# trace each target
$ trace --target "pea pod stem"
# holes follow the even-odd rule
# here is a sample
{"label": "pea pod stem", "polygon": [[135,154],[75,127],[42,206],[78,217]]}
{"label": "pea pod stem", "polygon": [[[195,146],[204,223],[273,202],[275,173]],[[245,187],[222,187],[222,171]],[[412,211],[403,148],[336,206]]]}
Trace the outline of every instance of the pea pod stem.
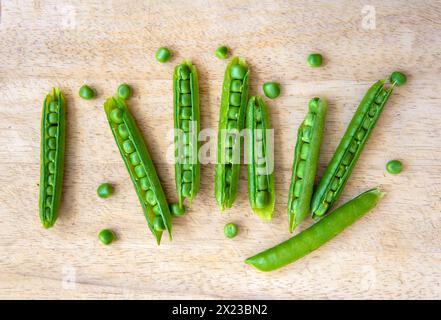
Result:
{"label": "pea pod stem", "polygon": [[384,88],[385,80],[379,80],[369,89],[362,100],[336,150],[323,175],[315,191],[312,199],[311,208],[314,219],[318,219],[324,215],[333,205],[339,198],[356,163],[370,136],[381,113],[394,88]]}
{"label": "pea pod stem", "polygon": [[218,141],[217,162],[215,170],[215,197],[219,207],[222,211],[226,208],[231,208],[237,196],[239,179],[241,147],[243,138],[240,135],[244,126],[246,107],[248,100],[248,90],[249,68],[245,60],[241,58],[234,57],[228,65],[225,72],[222,93],[218,132]]}
{"label": "pea pod stem", "polygon": [[157,227],[163,225],[168,232],[171,240],[172,238],[172,219],[167,201],[161,184],[153,163],[141,134],[124,100],[118,97],[108,98],[104,105],[104,109],[113,135],[140,201],[149,228],[155,237],[159,245],[163,231]]}
{"label": "pea pod stem", "polygon": [[272,220],[276,197],[274,183],[274,168],[271,145],[267,139],[267,131],[269,128],[269,116],[267,106],[261,97],[250,97],[247,109],[246,120],[246,147],[248,163],[248,189],[249,201],[252,209],[258,216],[264,220]]}
{"label": "pea pod stem", "polygon": [[315,250],[336,236],[375,207],[384,194],[378,188],[374,188],[363,193],[338,208],[331,214],[325,217],[307,229],[291,238],[275,246],[249,258],[245,262],[259,270],[266,272],[275,270],[294,262]]}
{"label": "pea pod stem", "polygon": [[65,123],[66,105],[64,97],[59,88],[54,88],[45,98],[42,111],[41,128],[40,182],[39,205],[39,211],[40,219],[44,228],[51,228],[55,223],[58,216],[61,200],[62,186],[64,171],[65,133]]}
{"label": "pea pod stem", "polygon": [[323,135],[327,110],[327,103],[324,99],[314,98],[309,103],[309,110],[305,119],[300,126],[298,130],[294,159],[292,170],[292,175],[288,198],[288,207],[289,229],[292,233],[296,227],[300,224],[309,213],[311,200],[318,162]]}
{"label": "pea pod stem", "polygon": [[199,144],[198,137],[200,129],[200,106],[198,76],[196,67],[189,61],[185,61],[176,67],[173,76],[174,110],[174,122],[175,134],[174,138],[175,148],[175,179],[179,202],[179,205],[182,209],[184,200],[187,198],[190,205],[197,194],[200,186],[200,164],[198,156]]}

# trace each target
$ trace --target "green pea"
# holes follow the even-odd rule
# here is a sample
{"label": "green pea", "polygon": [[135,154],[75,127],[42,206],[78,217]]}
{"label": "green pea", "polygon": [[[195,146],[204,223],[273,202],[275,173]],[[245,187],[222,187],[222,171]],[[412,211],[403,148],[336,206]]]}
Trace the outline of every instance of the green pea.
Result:
{"label": "green pea", "polygon": [[407,81],[407,76],[404,74],[398,71],[394,71],[390,76],[390,77],[389,81],[393,84],[400,86],[404,85]]}
{"label": "green pea", "polygon": [[135,167],[135,173],[138,178],[142,178],[146,176],[146,173],[144,168],[143,165],[140,164]]}
{"label": "green pea", "polygon": [[56,151],[54,150],[50,150],[48,153],[48,157],[49,161],[55,161],[56,153]]}
{"label": "green pea", "polygon": [[182,94],[181,97],[181,106],[187,107],[191,106],[191,94]]}
{"label": "green pea", "polygon": [[310,147],[308,143],[304,143],[301,148],[300,155],[300,159],[304,160],[308,159],[308,155],[309,153]]}
{"label": "green pea", "polygon": [[190,197],[191,195],[191,183],[183,183],[182,186],[182,195],[185,197]]}
{"label": "green pea", "polygon": [[232,92],[240,92],[242,91],[242,87],[243,83],[241,80],[232,80],[231,84],[230,89]]}
{"label": "green pea", "polygon": [[139,165],[140,164],[140,160],[139,155],[137,152],[134,152],[130,154],[129,159],[132,165],[135,166]]}
{"label": "green pea", "polygon": [[48,122],[51,124],[56,124],[58,121],[58,114],[53,112],[52,112],[48,114]]}
{"label": "green pea", "polygon": [[267,82],[263,84],[263,91],[266,97],[273,99],[277,98],[280,94],[281,90],[280,89],[280,84],[276,82]]}
{"label": "green pea", "polygon": [[182,107],[180,111],[180,115],[181,119],[191,119],[192,112],[191,107]]}
{"label": "green pea", "polygon": [[49,112],[54,113],[58,111],[58,102],[56,101],[51,101],[49,104]]}
{"label": "green pea", "polygon": [[113,194],[114,190],[113,186],[111,184],[107,183],[103,183],[99,185],[97,189],[97,195],[101,198],[107,198],[111,196]]}
{"label": "green pea", "polygon": [[156,197],[154,192],[152,191],[154,190],[148,190],[146,193],[146,200],[150,205],[154,206],[156,203]]}
{"label": "green pea", "polygon": [[230,119],[237,120],[238,118],[239,111],[239,107],[236,107],[230,106],[228,110],[228,118]]}
{"label": "green pea", "polygon": [[55,138],[49,138],[48,141],[48,148],[51,149],[56,149],[56,147],[57,143]]}
{"label": "green pea", "polygon": [[190,142],[190,134],[188,133],[183,133],[182,136],[182,141],[184,145],[188,145]]}
{"label": "green pea", "polygon": [[120,84],[117,90],[117,93],[119,97],[125,100],[129,99],[132,95],[132,91],[130,86],[128,84],[124,83],[122,84]]}
{"label": "green pea", "polygon": [[129,154],[135,151],[135,148],[131,140],[128,139],[124,141],[122,146],[124,151]]}
{"label": "green pea", "polygon": [[162,217],[158,216],[156,216],[153,221],[153,226],[156,231],[163,231],[165,230],[165,226],[163,222]]}
{"label": "green pea", "polygon": [[156,58],[160,63],[164,63],[168,61],[171,57],[171,53],[169,49],[165,47],[162,47],[158,49],[156,53]]}
{"label": "green pea", "polygon": [[399,174],[402,170],[403,166],[401,162],[398,160],[392,160],[388,162],[386,166],[387,171],[391,174]]}
{"label": "green pea", "polygon": [[123,123],[118,126],[118,133],[121,138],[121,139],[126,140],[128,137],[129,139],[129,133],[125,124],[124,125]]}
{"label": "green pea", "polygon": [[183,176],[182,180],[187,183],[193,182],[192,181],[192,172],[190,171],[185,171],[183,172]]}
{"label": "green pea", "polygon": [[241,95],[240,93],[236,93],[232,92],[234,93],[230,93],[230,97],[229,101],[230,105],[237,107],[240,106],[241,102]]}
{"label": "green pea", "polygon": [[146,177],[142,177],[144,178],[141,178],[139,182],[140,184],[141,189],[145,191],[149,189],[150,188],[150,184],[148,178]]}
{"label": "green pea", "polygon": [[184,64],[182,65],[181,65],[179,69],[180,77],[184,80],[185,80],[189,79],[191,71],[188,65]]}
{"label": "green pea", "polygon": [[228,55],[228,48],[225,46],[221,46],[216,49],[215,54],[219,59],[226,59]]}
{"label": "green pea", "polygon": [[323,58],[321,54],[317,53],[313,53],[309,55],[307,59],[307,64],[311,67],[319,67],[321,66],[323,62]]}
{"label": "green pea", "polygon": [[257,180],[258,190],[266,190],[268,187],[268,177],[265,175],[261,175],[257,177]]}
{"label": "green pea", "polygon": [[269,195],[267,191],[258,191],[256,195],[256,206],[257,208],[261,208],[265,207],[269,200]]}
{"label": "green pea", "polygon": [[120,108],[116,107],[110,112],[110,116],[109,116],[111,121],[118,124],[123,122],[123,112]]}
{"label": "green pea", "polygon": [[86,85],[84,85],[80,87],[79,92],[79,96],[84,99],[87,100],[93,99],[96,95],[96,91],[90,87]]}
{"label": "green pea", "polygon": [[298,165],[296,173],[299,178],[303,178],[304,170],[305,170],[306,162],[305,160],[301,160]]}
{"label": "green pea", "polygon": [[294,189],[294,193],[295,197],[299,197],[300,196],[303,185],[303,180],[299,180],[295,182]]}
{"label": "green pea", "polygon": [[46,190],[46,194],[49,195],[53,195],[53,186],[51,186],[49,185]]}
{"label": "green pea", "polygon": [[57,126],[49,126],[48,129],[48,136],[51,137],[55,137],[57,133]]}
{"label": "green pea", "polygon": [[55,172],[55,166],[54,162],[49,162],[48,166],[48,170],[50,174],[54,174]]}
{"label": "green pea", "polygon": [[121,138],[121,139],[126,140],[129,136],[129,131],[124,123],[121,123],[118,127],[118,131],[119,135]]}
{"label": "green pea", "polygon": [[232,130],[237,129],[238,124],[237,121],[238,120],[228,120],[227,127],[228,130]]}
{"label": "green pea", "polygon": [[53,179],[56,177],[52,174],[51,173],[48,177],[48,183],[49,185],[53,185],[55,180]]}
{"label": "green pea", "polygon": [[255,121],[258,122],[262,122],[262,108],[259,107],[255,109]]}
{"label": "green pea", "polygon": [[234,79],[243,80],[247,72],[247,68],[244,66],[239,64],[235,64],[231,66],[230,72],[230,76]]}
{"label": "green pea", "polygon": [[229,238],[229,239],[233,238],[237,235],[238,231],[238,227],[236,224],[232,223],[229,223],[224,226],[224,233],[225,237]]}
{"label": "green pea", "polygon": [[185,208],[182,206],[181,208],[178,203],[173,203],[169,205],[170,211],[172,215],[176,217],[181,216],[183,216],[185,213]]}
{"label": "green pea", "polygon": [[180,93],[189,93],[191,92],[190,85],[190,81],[188,80],[180,80],[179,85],[180,89]]}
{"label": "green pea", "polygon": [[50,196],[49,195],[46,199],[46,205],[47,207],[51,207],[52,205],[52,199],[54,199]]}
{"label": "green pea", "polygon": [[189,120],[182,120],[181,123],[181,129],[185,132],[189,132],[190,127],[190,123]]}
{"label": "green pea", "polygon": [[113,242],[116,238],[114,232],[108,229],[105,229],[101,231],[100,232],[98,236],[98,237],[102,244],[107,245],[108,245]]}
{"label": "green pea", "polygon": [[156,217],[157,216],[161,216],[161,213],[159,205],[155,205],[152,209],[152,210]]}

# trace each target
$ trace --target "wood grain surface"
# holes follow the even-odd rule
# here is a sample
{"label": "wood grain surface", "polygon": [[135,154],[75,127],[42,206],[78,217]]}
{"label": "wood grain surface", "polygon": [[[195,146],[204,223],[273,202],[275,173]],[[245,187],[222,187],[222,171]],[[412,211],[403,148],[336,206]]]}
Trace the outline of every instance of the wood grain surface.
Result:
{"label": "wood grain surface", "polygon": [[[193,0],[189,1],[17,1],[1,0],[0,41],[0,242],[0,298],[117,298],[200,298],[204,299],[267,298],[299,299],[312,298],[441,298],[441,81],[441,1],[252,1],[248,0],[222,1]],[[272,223],[261,222],[250,210],[247,195],[246,169],[242,166],[239,195],[235,207],[221,215],[214,199],[214,164],[202,166],[201,191],[187,215],[174,222],[174,241],[165,239],[158,248],[148,229],[139,203],[110,132],[102,107],[104,99],[113,95],[119,82],[127,82],[135,88],[130,106],[145,138],[169,199],[176,200],[173,165],[166,161],[172,125],[172,74],[174,66],[186,57],[197,65],[200,74],[201,127],[216,130],[225,62],[214,57],[214,51],[219,44],[226,44],[234,55],[244,56],[252,67],[250,93],[261,94],[264,81],[280,81],[283,91],[279,99],[269,101],[271,121],[275,131],[275,173],[277,197],[276,213]],[[385,109],[348,183],[340,203],[374,186],[381,186],[388,194],[375,210],[322,248],[298,262],[273,273],[261,273],[242,263],[245,258],[289,237],[286,209],[296,131],[305,114],[308,100],[315,94],[327,98],[330,105],[320,160],[320,177],[364,93],[373,82],[397,69],[406,72],[409,79],[406,86],[397,89]],[[69,102],[64,190],[60,216],[54,229],[45,230],[39,225],[38,210],[40,119],[43,98],[53,86],[60,86]],[[98,242],[97,234],[103,227],[114,228],[119,240],[106,248]],[[106,180],[116,185],[116,195],[104,201],[96,196],[96,187]],[[84,82],[98,89],[98,97],[91,101],[80,100],[77,90]],[[313,51],[324,53],[324,68],[312,69],[305,64],[306,56]],[[175,53],[170,63],[160,64],[153,57],[159,46],[168,46]],[[393,176],[386,173],[385,163],[393,158],[402,159],[405,168],[401,175]],[[235,221],[241,228],[234,240],[224,239],[223,225]],[[366,18],[374,12],[375,21]]]}

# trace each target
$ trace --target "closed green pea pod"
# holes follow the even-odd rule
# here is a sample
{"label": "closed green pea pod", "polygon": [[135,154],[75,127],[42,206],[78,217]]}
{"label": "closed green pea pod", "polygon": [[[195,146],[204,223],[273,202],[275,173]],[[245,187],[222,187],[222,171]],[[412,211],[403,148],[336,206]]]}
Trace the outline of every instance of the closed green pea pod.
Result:
{"label": "closed green pea pod", "polygon": [[[245,116],[248,97],[248,90],[249,68],[245,60],[241,58],[234,57],[227,66],[224,77],[219,118],[217,161],[215,169],[215,197],[221,212],[226,208],[231,208],[237,196],[240,166],[240,161],[232,161],[230,160],[240,159],[241,146],[243,139],[239,138],[240,133],[244,126]],[[227,149],[230,137],[228,136],[233,136],[234,142],[233,147]],[[239,83],[237,80],[241,81],[240,93],[235,91],[239,91]],[[231,170],[228,180],[225,174]],[[237,120],[229,124],[229,120]],[[230,105],[231,101],[235,105]]]}
{"label": "closed green pea pod", "polygon": [[[275,193],[273,168],[272,159],[272,150],[265,150],[273,143],[267,135],[267,130],[270,129],[268,108],[261,97],[250,97],[247,108],[246,119],[246,132],[247,136],[246,143],[246,150],[248,163],[247,167],[248,171],[248,191],[249,201],[252,209],[262,220],[271,220],[274,210],[276,197]],[[261,139],[256,138],[257,130],[261,132]]]}
{"label": "closed green pea pod", "polygon": [[294,262],[315,250],[336,236],[349,226],[362,217],[376,206],[383,196],[382,192],[377,188],[365,192],[336,209],[333,213],[327,216],[307,229],[291,238],[273,247],[246,259],[245,263],[253,266],[257,269],[261,271],[267,272],[275,270]]}
{"label": "closed green pea pod", "polygon": [[296,227],[301,223],[310,211],[310,205],[317,168],[327,112],[327,103],[324,99],[314,98],[309,101],[309,110],[304,120],[298,129],[297,142],[295,148],[292,172],[291,183],[288,196],[288,211],[289,229],[292,233]]}
{"label": "closed green pea pod", "polygon": [[[355,165],[369,138],[384,107],[393,91],[393,86],[386,89],[384,80],[379,80],[368,90],[357,109],[345,132],[315,191],[312,199],[311,208],[314,219],[318,219],[326,213],[339,198]],[[331,200],[327,195],[330,190],[334,191]]]}
{"label": "closed green pea pod", "polygon": [[39,212],[41,222],[44,228],[49,228],[54,225],[58,217],[61,200],[62,186],[64,171],[65,133],[66,122],[65,118],[66,110],[66,102],[59,88],[54,88],[46,97],[44,101],[41,122],[41,139],[40,162],[41,160],[40,175]]}
{"label": "closed green pea pod", "polygon": [[[139,199],[149,228],[155,237],[159,245],[164,230],[168,231],[170,239],[172,239],[172,219],[167,201],[157,173],[141,134],[124,100],[119,97],[108,98],[104,105],[104,109],[113,135]],[[165,228],[158,228],[158,219],[160,219]],[[125,127],[124,131],[120,129],[122,123]]]}
{"label": "closed green pea pod", "polygon": [[[189,61],[184,61],[175,68],[173,78],[174,113],[174,123],[175,135],[174,139],[175,149],[175,180],[179,203],[180,208],[183,208],[184,200],[188,199],[190,207],[199,190],[200,182],[200,162],[198,156],[200,144],[198,137],[200,130],[200,110],[199,87],[198,75],[196,67]],[[189,159],[183,161],[181,159]]]}

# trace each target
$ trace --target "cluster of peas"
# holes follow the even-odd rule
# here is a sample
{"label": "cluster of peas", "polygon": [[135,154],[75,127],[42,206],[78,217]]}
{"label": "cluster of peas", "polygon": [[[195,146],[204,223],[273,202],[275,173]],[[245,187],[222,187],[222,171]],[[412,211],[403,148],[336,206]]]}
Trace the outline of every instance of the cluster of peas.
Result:
{"label": "cluster of peas", "polygon": [[49,113],[47,115],[47,139],[46,143],[47,153],[47,173],[48,171],[47,179],[46,198],[45,203],[46,207],[45,212],[47,216],[50,214],[50,209],[53,203],[52,198],[54,191],[53,187],[55,180],[56,163],[57,147],[57,141],[59,114],[58,115],[59,106],[57,101],[50,101],[48,108]]}
{"label": "cluster of peas", "polygon": [[264,134],[265,129],[262,122],[263,120],[262,109],[257,102],[255,106],[254,128],[256,128],[255,136],[256,140],[256,145],[255,152],[257,152],[257,168],[256,173],[257,191],[256,195],[255,202],[257,208],[263,208],[267,205],[269,201],[268,182],[268,176],[265,169],[267,164],[266,162]]}
{"label": "cluster of peas", "polygon": [[191,197],[192,185],[193,177],[191,156],[192,157],[190,145],[191,140],[189,130],[190,132],[190,121],[192,121],[192,101],[191,92],[190,75],[191,71],[188,66],[184,64],[180,67],[179,72],[180,77],[179,84],[179,107],[180,113],[179,117],[180,127],[183,132],[182,136],[183,146],[183,159],[180,159],[183,163],[181,192],[184,197]]}
{"label": "cluster of peas", "polygon": [[118,126],[117,132],[120,138],[123,140],[122,147],[125,153],[133,167],[131,168],[138,179],[137,181],[139,189],[143,190],[144,192],[145,203],[153,208],[152,209],[155,215],[154,224],[155,231],[163,231],[165,227],[161,216],[161,212],[157,202],[156,196],[154,191],[151,187],[144,167],[140,162],[140,158],[133,142],[130,137],[126,126],[123,122],[123,112],[120,108],[116,107],[110,113],[110,120]]}
{"label": "cluster of peas", "polygon": [[234,154],[233,152],[237,137],[239,125],[239,114],[242,96],[242,89],[243,81],[248,70],[243,66],[239,64],[232,65],[230,72],[231,81],[230,88],[230,96],[228,111],[228,120],[227,125],[228,135],[227,144],[224,151],[226,163],[225,170],[225,182],[226,184],[225,193],[228,194],[229,186],[231,182],[234,159]]}

